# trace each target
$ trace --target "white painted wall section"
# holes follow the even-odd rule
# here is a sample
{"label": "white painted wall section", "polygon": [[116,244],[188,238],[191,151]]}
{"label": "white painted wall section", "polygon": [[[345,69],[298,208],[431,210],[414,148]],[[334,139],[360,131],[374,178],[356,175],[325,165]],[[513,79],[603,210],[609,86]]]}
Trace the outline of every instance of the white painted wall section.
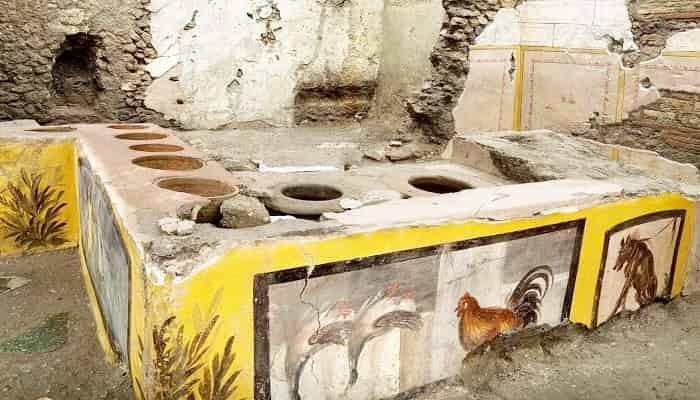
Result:
{"label": "white painted wall section", "polygon": [[[333,0],[153,0],[149,6],[152,12],[151,27],[153,42],[159,56],[148,65],[148,70],[157,79],[147,92],[146,105],[181,123],[184,127],[207,129],[251,123],[276,126],[291,126],[293,119],[293,104],[297,88],[325,85],[350,85],[376,81],[381,51],[383,1],[363,0],[344,2]],[[172,95],[179,92],[183,98],[177,99]],[[263,36],[275,38],[265,42]]]}
{"label": "white painted wall section", "polygon": [[629,50],[637,49],[631,30],[631,24],[625,0],[529,0],[513,9],[501,9],[494,20],[477,39],[477,45],[520,45],[549,46],[567,48],[579,48],[602,49],[607,48],[611,38],[623,41],[623,49]]}

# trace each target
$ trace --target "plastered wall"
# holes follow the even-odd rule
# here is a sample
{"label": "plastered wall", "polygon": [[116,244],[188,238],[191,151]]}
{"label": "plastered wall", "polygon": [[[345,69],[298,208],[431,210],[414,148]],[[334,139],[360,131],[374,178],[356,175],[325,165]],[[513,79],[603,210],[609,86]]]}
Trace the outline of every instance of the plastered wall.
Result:
{"label": "plastered wall", "polygon": [[638,51],[632,35],[632,25],[625,1],[611,1],[527,2],[514,9],[501,9],[493,23],[487,27],[471,49],[470,59],[471,69],[461,99],[454,111],[456,130],[460,132],[512,129],[521,130],[542,128],[578,132],[596,124],[620,122],[636,109],[658,99],[660,89],[697,93],[700,89],[697,61],[700,49],[697,29],[679,33],[669,37],[661,56],[630,68],[624,67],[621,53]]}
{"label": "plastered wall", "polygon": [[[214,128],[230,124],[254,124],[288,126],[305,119],[304,101],[320,101],[315,96],[342,103],[368,102],[374,92],[382,50],[382,21],[383,1],[323,1],[311,0],[295,1],[251,0],[234,1],[154,1],[150,3],[153,44],[159,55],[149,64],[148,70],[157,79],[147,93],[146,104],[181,122],[185,127]],[[323,111],[313,110],[309,118],[324,118]],[[333,93],[341,91],[341,98],[333,98]],[[307,98],[298,98],[299,91],[305,93]]]}

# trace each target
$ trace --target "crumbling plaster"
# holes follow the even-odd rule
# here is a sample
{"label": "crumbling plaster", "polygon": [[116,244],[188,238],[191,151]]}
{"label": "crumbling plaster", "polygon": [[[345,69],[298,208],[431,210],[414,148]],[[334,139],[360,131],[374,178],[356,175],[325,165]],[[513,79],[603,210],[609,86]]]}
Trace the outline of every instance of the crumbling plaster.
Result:
{"label": "crumbling plaster", "polygon": [[[243,1],[217,0],[211,1],[153,0],[148,8],[152,11],[153,44],[159,56],[147,67],[157,80],[147,93],[146,104],[179,121],[185,128],[212,128],[250,124],[281,126],[293,125],[295,96],[299,89],[372,88],[376,85],[381,48],[383,1],[365,0],[342,1],[338,0],[247,0]],[[172,93],[181,93],[181,98],[173,98]]]}
{"label": "crumbling plaster", "polygon": [[636,41],[640,48],[639,52],[628,53],[624,55],[624,62],[626,66],[632,66],[642,62],[657,58],[669,43],[668,39],[680,32],[692,30],[700,26],[700,0],[628,0],[629,13],[632,21],[632,29]]}
{"label": "crumbling plaster", "polygon": [[[517,5],[492,0],[484,3],[444,2],[448,15],[432,57],[433,71],[420,92],[408,102],[408,110],[414,122],[431,140],[441,142],[453,135],[455,131],[453,116],[448,114],[457,106],[459,97],[479,97],[480,93],[464,92],[464,80],[469,70],[468,51],[470,45],[492,46],[536,46],[564,49],[605,50],[620,58],[626,67],[636,67],[646,62],[656,63],[663,49],[684,48],[679,51],[696,51],[697,33],[683,33],[698,26],[697,2],[644,0],[627,2],[623,0],[563,1],[548,0],[530,1]],[[483,18],[465,32],[461,29],[457,13],[478,15],[483,11]],[[688,90],[687,85],[695,86],[694,81],[684,76],[668,84],[662,84],[658,88],[677,90]],[[658,96],[647,97],[646,101],[654,101]],[[515,75],[511,73],[511,81],[515,81]],[[574,125],[585,121],[571,121]],[[517,70],[518,65],[512,65],[513,70]],[[651,67],[658,70],[666,67]],[[458,112],[473,112],[463,109]],[[512,62],[517,62],[514,54]]]}
{"label": "crumbling plaster", "polygon": [[515,8],[499,10],[492,24],[488,25],[475,41],[475,45],[527,45],[593,49],[608,48],[613,41],[620,43],[623,51],[633,51],[637,49],[631,29],[632,28],[625,0],[561,1],[543,0],[541,1],[529,1],[519,5]]}

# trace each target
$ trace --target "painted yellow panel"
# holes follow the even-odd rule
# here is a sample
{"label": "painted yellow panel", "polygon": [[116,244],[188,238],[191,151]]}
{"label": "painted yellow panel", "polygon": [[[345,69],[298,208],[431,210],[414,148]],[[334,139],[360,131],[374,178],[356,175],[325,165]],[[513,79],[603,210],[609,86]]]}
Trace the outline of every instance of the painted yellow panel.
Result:
{"label": "painted yellow panel", "polygon": [[0,240],[0,256],[35,253],[50,250],[55,250],[75,246],[78,238],[78,212],[75,163],[76,156],[74,143],[55,143],[19,142],[0,144],[0,221],[1,225]]}
{"label": "painted yellow panel", "polygon": [[[684,223],[665,231],[664,237],[677,237],[672,276],[668,283],[669,294],[676,297],[682,289],[694,219],[693,203],[675,193],[603,205],[575,212],[499,223],[472,222],[439,226],[388,229],[372,233],[305,241],[271,242],[254,247],[234,249],[214,265],[206,266],[182,282],[159,285],[148,282],[148,310],[132,312],[132,316],[147,321],[143,329],[131,330],[145,349],[141,354],[133,345],[131,359],[140,365],[133,370],[146,399],[156,398],[161,391],[173,390],[172,384],[164,388],[162,377],[173,371],[158,370],[159,360],[169,351],[190,356],[178,359],[180,364],[172,366],[175,372],[194,366],[196,371],[176,385],[191,385],[193,397],[203,400],[215,398],[265,398],[273,390],[277,399],[309,396],[314,387],[308,383],[297,363],[297,377],[269,353],[270,331],[254,329],[279,325],[277,309],[285,309],[284,299],[304,305],[301,297],[309,284],[307,296],[328,295],[318,283],[331,282],[324,274],[331,274],[334,288],[342,288],[343,277],[348,275],[348,281],[377,272],[378,295],[353,310],[344,310],[340,301],[330,308],[316,311],[321,319],[339,310],[336,322],[346,322],[347,314],[363,315],[374,305],[391,300],[394,305],[414,305],[417,293],[399,288],[398,282],[380,282],[390,269],[427,255],[443,264],[443,257],[474,257],[471,249],[478,248],[496,255],[503,250],[503,243],[537,237],[541,244],[550,239],[565,246],[568,239],[580,242],[566,247],[575,251],[573,269],[566,274],[557,275],[554,265],[542,265],[529,272],[528,284],[541,276],[546,282],[545,293],[559,278],[564,304],[563,316],[591,327],[595,323],[593,314],[600,289],[599,284],[608,234],[631,220],[639,219],[641,225],[656,214],[670,211],[684,215]],[[356,390],[351,398],[368,398],[397,393],[411,387],[401,383],[430,381],[431,376],[414,377],[393,363],[388,369],[396,368],[395,386],[364,391],[354,382],[370,382],[361,367],[368,360],[355,356],[350,373],[327,375],[323,379],[337,379],[335,391]],[[452,352],[458,355],[461,348],[454,328],[425,331],[427,321],[439,321],[440,313],[422,313],[418,319],[415,308],[402,308],[403,327],[385,335],[381,347],[388,348],[405,342],[416,343],[416,337],[447,335],[456,344]],[[334,368],[349,368],[337,361],[343,350],[338,345],[317,355]],[[425,268],[415,265],[401,270],[419,274],[421,283],[433,264],[427,263]],[[299,298],[280,295],[291,282],[302,289]],[[528,245],[520,243],[509,260],[527,257]],[[336,332],[351,336],[335,336],[335,345],[353,335],[342,329]],[[453,313],[459,297],[441,306]],[[210,388],[222,386],[236,391],[213,393]],[[368,256],[399,254],[388,263],[384,258]],[[447,365],[454,361],[432,359],[436,366]],[[644,229],[649,232],[667,228],[659,224]],[[502,292],[515,292],[517,279]],[[429,253],[404,253],[434,247]],[[306,341],[319,343],[320,337],[312,335]],[[269,285],[263,281],[270,276],[278,280]],[[267,293],[255,289],[262,282]],[[314,279],[306,280],[306,273],[314,273]],[[291,339],[298,331],[286,330]],[[349,297],[362,288],[350,289]],[[580,226],[580,234],[575,234],[574,226]],[[363,344],[366,354],[372,346]],[[273,272],[289,270],[280,276]],[[664,294],[660,283],[658,293]],[[288,347],[285,355],[295,348]],[[295,386],[288,380],[296,379]]]}

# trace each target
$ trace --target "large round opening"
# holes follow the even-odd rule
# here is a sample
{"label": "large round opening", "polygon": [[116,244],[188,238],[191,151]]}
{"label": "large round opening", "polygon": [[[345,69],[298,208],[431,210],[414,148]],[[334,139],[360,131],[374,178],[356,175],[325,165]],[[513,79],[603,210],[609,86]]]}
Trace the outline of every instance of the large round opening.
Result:
{"label": "large round opening", "polygon": [[282,194],[287,197],[298,200],[309,201],[326,201],[338,199],[342,196],[342,191],[330,186],[315,184],[299,184],[286,187],[282,190]]}
{"label": "large round opening", "polygon": [[184,150],[184,148],[180,146],[168,144],[160,144],[151,143],[147,144],[132,145],[129,148],[136,151],[145,152],[176,152]]}
{"label": "large round opening", "polygon": [[45,127],[31,129],[26,130],[28,131],[35,132],[47,132],[54,133],[67,132],[71,132],[76,131],[76,128],[74,128],[67,126],[49,126]]}
{"label": "large round opening", "polygon": [[121,134],[114,136],[118,139],[123,140],[156,140],[165,138],[169,135],[165,134],[159,133],[137,132],[129,133]]}
{"label": "large round opening", "polygon": [[178,177],[176,178],[167,178],[157,182],[157,186],[161,188],[177,192],[186,193],[208,198],[215,197],[219,197],[233,194],[237,192],[237,188],[227,183],[220,181],[211,179]]}
{"label": "large round opening", "polygon": [[118,124],[116,125],[109,125],[108,128],[119,130],[137,130],[146,129],[149,127],[145,125],[133,124]]}
{"label": "large round opening", "polygon": [[426,176],[424,177],[416,177],[409,180],[410,185],[420,190],[433,193],[440,194],[453,193],[468,189],[473,189],[472,186],[459,180],[442,176]]}
{"label": "large round opening", "polygon": [[146,156],[137,158],[131,161],[134,164],[142,167],[161,170],[174,170],[178,171],[189,170],[194,170],[202,168],[205,163],[201,160],[196,158],[170,155],[156,155],[152,156]]}

